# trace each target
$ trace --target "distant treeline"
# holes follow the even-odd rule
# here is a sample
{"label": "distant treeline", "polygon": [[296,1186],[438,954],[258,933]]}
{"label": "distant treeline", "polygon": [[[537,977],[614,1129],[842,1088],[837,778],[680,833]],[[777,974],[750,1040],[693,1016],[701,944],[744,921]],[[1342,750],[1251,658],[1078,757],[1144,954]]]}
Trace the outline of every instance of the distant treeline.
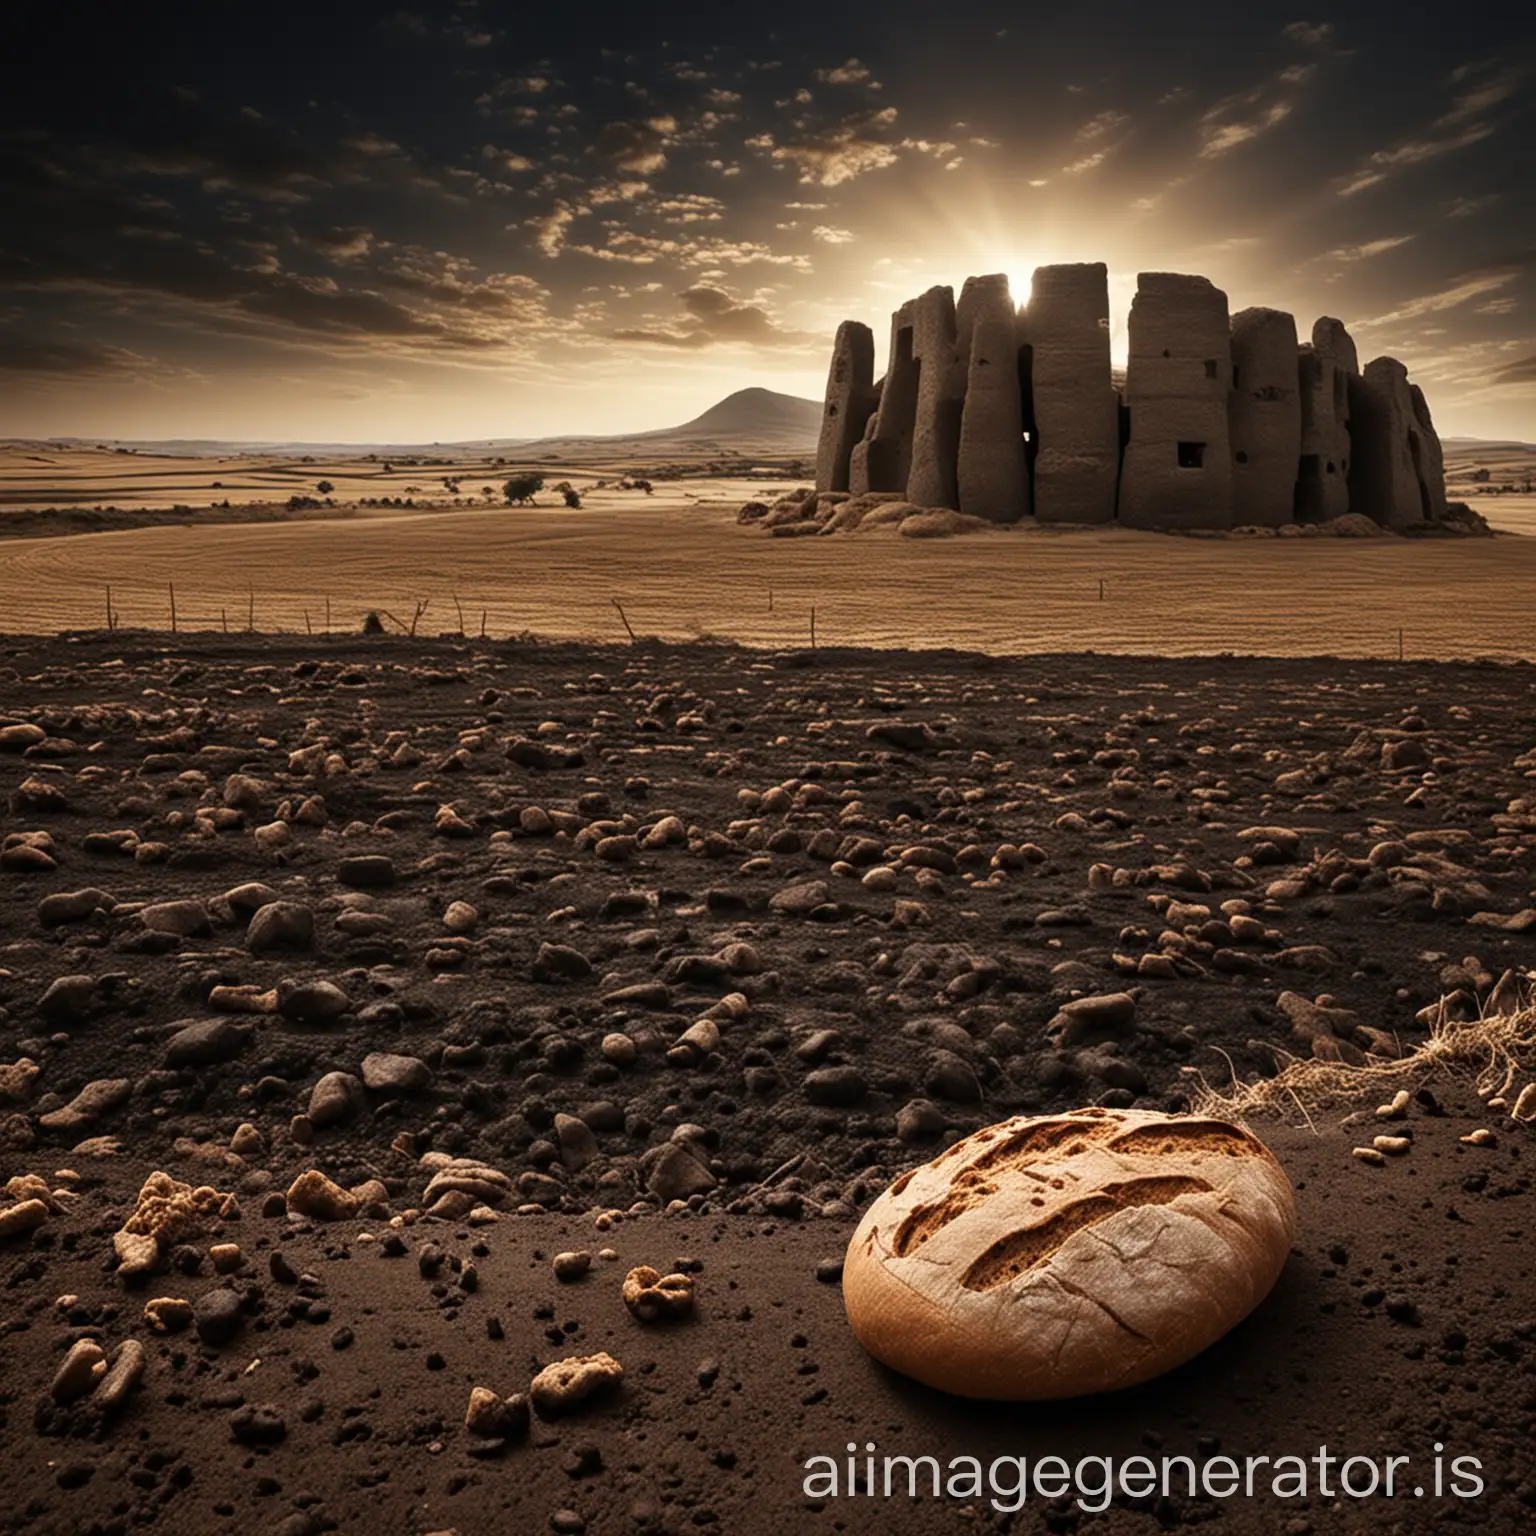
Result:
{"label": "distant treeline", "polygon": [[202,507],[177,504],[169,508],[67,507],[48,507],[0,513],[0,538],[42,538],[125,530],[152,526],[282,522],[302,520],[353,518],[358,514],[354,507],[320,505],[292,508],[283,504],[224,504]]}

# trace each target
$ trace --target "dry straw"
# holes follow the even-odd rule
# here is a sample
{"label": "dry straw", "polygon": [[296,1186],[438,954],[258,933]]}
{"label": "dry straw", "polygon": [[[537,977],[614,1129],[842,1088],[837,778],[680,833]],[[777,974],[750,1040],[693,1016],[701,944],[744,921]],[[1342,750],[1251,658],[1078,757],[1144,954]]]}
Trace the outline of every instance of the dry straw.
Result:
{"label": "dry straw", "polygon": [[1525,977],[1516,1004],[1487,1013],[1472,1021],[1453,1020],[1442,998],[1425,1041],[1396,1059],[1372,1059],[1366,1065],[1280,1055],[1281,1069],[1275,1076],[1243,1084],[1234,1072],[1230,1089],[1223,1091],[1200,1079],[1192,1100],[1196,1113],[1234,1119],[1260,1115],[1299,1116],[1310,1124],[1312,1111],[1359,1099],[1371,1093],[1403,1085],[1405,1080],[1421,1083],[1440,1073],[1471,1076],[1481,1097],[1507,1095],[1522,1072],[1536,1071],[1536,1008],[1530,977]]}

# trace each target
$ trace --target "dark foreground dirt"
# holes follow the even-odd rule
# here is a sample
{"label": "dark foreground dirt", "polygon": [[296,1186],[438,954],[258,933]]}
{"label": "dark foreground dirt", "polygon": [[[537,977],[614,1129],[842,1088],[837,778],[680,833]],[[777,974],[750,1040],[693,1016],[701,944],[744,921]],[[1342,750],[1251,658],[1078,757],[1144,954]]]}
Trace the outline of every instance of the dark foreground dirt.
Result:
{"label": "dark foreground dirt", "polygon": [[[0,1240],[0,1530],[310,1532],[1158,1531],[1191,1522],[1236,1532],[1523,1531],[1536,1516],[1536,1262],[1530,1130],[1453,1078],[1409,1079],[1411,1152],[1372,1168],[1349,1155],[1381,1130],[1371,1100],[1314,1115],[1318,1132],[1257,1123],[1298,1184],[1302,1223],[1295,1255],[1270,1301],[1221,1344],[1173,1375],[1121,1396],[1039,1407],[971,1406],[905,1383],[865,1357],[843,1323],[835,1263],[861,1210],[895,1174],[989,1120],[1092,1102],[1185,1108],[1197,1080],[1271,1074],[1283,1053],[1360,1063],[1412,1050],[1442,996],[1453,1018],[1508,1004],[1536,952],[1536,673],[1529,667],[833,653],[772,657],[727,649],[119,635],[0,641],[0,1161],[10,1206],[44,1183],[42,1224]],[[981,1493],[886,1498],[807,1498],[805,1462],[857,1442],[878,1456],[1190,1456],[1410,1456],[1391,1500],[1307,1497],[1195,1497],[1034,1498],[1010,1515]],[[464,1429],[470,1387],[520,1393],[548,1361],[601,1349],[625,1366],[619,1389],[498,1448]],[[117,1275],[113,1238],[151,1171],[235,1195],[223,1213],[168,1237],[148,1277]],[[113,1413],[51,1399],[53,1372],[78,1338],[144,1346],[144,1376]],[[648,1327],[629,1317],[618,1288],[638,1263],[695,1273],[696,1319]],[[283,1192],[311,1167],[356,1193],[350,1218],[325,1222],[288,1211]],[[143,1316],[151,1297],[191,1301],[197,1325],[162,1335]],[[450,1157],[484,1165],[458,1199],[428,1184]],[[556,1252],[607,1249],[580,1281],[555,1279]],[[1476,1457],[1482,1493],[1458,1498],[1452,1459]]]}

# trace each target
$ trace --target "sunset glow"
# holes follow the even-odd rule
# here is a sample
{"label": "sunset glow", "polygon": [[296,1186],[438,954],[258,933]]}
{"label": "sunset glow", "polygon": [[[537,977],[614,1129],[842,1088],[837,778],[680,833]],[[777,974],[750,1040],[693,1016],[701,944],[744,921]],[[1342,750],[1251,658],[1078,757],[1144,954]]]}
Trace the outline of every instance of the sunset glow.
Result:
{"label": "sunset glow", "polygon": [[[22,7],[7,48],[27,83],[0,105],[0,173],[8,209],[0,244],[0,379],[7,434],[423,441],[645,429],[681,420],[749,384],[819,398],[831,332],[844,317],[871,324],[883,358],[891,308],[928,285],[1003,270],[1022,303],[1037,263],[1103,260],[1110,269],[1112,355],[1124,363],[1126,317],[1138,270],[1201,272],[1227,291],[1232,311],[1260,303],[1293,311],[1304,335],[1320,313],[1344,319],[1367,357],[1400,355],[1431,394],[1444,433],[1536,437],[1536,212],[1527,193],[1533,61],[1476,10],[1449,28],[1406,27],[1381,4],[1350,0],[1321,17],[1267,4],[1231,9],[1213,29],[1207,7],[1066,9],[1044,30],[1015,17],[896,2],[854,32],[823,7],[780,7],[766,31],[750,16],[668,17],[664,31],[642,8],[593,20],[581,7],[510,8],[463,0],[453,5],[318,12],[283,4],[253,33],[211,6],[187,13],[172,49],[127,9],[80,36],[62,7]],[[54,61],[69,58],[69,91],[45,86]]]}

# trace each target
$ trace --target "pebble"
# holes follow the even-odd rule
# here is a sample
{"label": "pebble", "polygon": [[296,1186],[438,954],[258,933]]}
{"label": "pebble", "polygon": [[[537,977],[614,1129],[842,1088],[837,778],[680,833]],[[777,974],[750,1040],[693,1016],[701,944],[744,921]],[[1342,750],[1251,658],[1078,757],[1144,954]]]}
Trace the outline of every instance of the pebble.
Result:
{"label": "pebble", "polygon": [[683,1319],[692,1316],[695,1308],[694,1282],[691,1276],[683,1273],[662,1274],[650,1266],[640,1266],[630,1270],[623,1283],[622,1292],[624,1303],[632,1315],[642,1322]]}
{"label": "pebble", "polygon": [[606,1351],[586,1356],[573,1356],[546,1366],[534,1377],[529,1390],[529,1397],[533,1407],[543,1418],[556,1417],[574,1410],[592,1394],[613,1388],[623,1379],[623,1366]]}
{"label": "pebble", "polygon": [[585,1277],[592,1267],[593,1257],[588,1250],[561,1252],[554,1257],[552,1264],[553,1271],[557,1279],[564,1283],[573,1283]]}

